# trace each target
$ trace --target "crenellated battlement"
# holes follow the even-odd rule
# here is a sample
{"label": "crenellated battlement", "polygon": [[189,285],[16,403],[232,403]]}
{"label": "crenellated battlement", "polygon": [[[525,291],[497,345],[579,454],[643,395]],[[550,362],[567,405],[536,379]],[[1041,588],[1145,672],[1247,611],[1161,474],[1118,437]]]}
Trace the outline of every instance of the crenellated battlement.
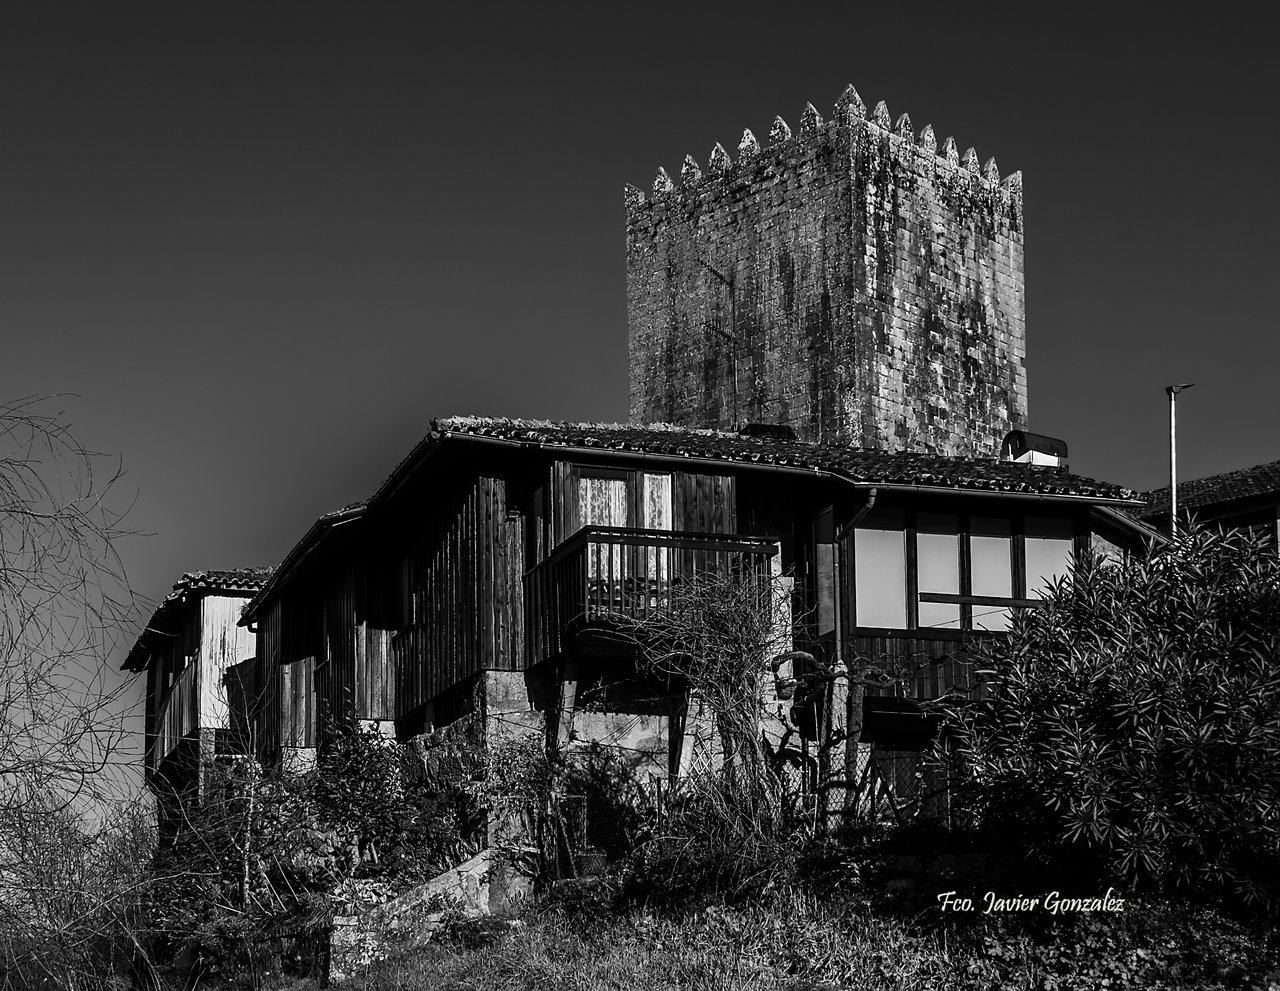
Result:
{"label": "crenellated battlement", "polygon": [[663,167],[658,169],[648,195],[634,185],[626,184],[625,199],[629,212],[671,197],[680,198],[716,192],[706,185],[717,182],[730,186],[734,181],[752,177],[757,170],[784,165],[807,151],[815,152],[837,141],[839,130],[863,130],[870,140],[886,141],[891,153],[903,154],[907,149],[918,149],[934,159],[935,180],[971,185],[973,176],[980,180],[979,189],[990,196],[993,203],[1012,215],[1021,217],[1021,172],[1001,178],[993,156],[980,166],[978,152],[970,146],[961,156],[954,138],[948,136],[940,149],[932,125],[927,123],[916,136],[910,116],[903,112],[893,124],[887,103],[881,99],[869,114],[856,89],[850,84],[834,105],[831,120],[826,122],[811,102],[802,109],[798,131],[794,131],[783,117],[775,116],[763,146],[750,129],[744,129],[735,162],[718,141],[712,148],[705,174],[693,155],[686,155],[676,184]]}
{"label": "crenellated battlement", "polygon": [[1001,177],[996,161],[947,137],[941,143],[929,123],[916,131],[909,113],[894,117],[883,99],[870,110],[850,85],[825,117],[809,102],[791,122],[775,116],[763,141],[744,129],[733,156],[717,141],[703,164],[690,154],[675,173],[659,167],[648,190],[626,186],[631,417],[638,422],[667,421],[700,427],[732,428],[747,420],[791,425],[800,436],[884,450],[994,457],[1006,432],[1026,426],[1021,173]]}

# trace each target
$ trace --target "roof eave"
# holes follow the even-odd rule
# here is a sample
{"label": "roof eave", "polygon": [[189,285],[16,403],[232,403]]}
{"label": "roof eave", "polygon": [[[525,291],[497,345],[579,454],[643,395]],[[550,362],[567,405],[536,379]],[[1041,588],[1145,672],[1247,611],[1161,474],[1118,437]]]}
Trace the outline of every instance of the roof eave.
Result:
{"label": "roof eave", "polygon": [[1040,492],[958,485],[927,485],[916,483],[890,483],[854,478],[839,470],[821,467],[780,464],[773,462],[718,458],[695,455],[668,454],[613,448],[576,445],[479,435],[464,431],[438,431],[440,437],[456,437],[473,443],[564,452],[571,455],[617,458],[623,460],[660,461],[724,467],[728,466],[815,478],[829,478],[857,488],[876,488],[880,490],[922,493],[936,493],[940,491],[960,492],[990,497],[1021,498],[1120,506],[1140,506],[1145,503],[1140,499],[1071,493]]}
{"label": "roof eave", "polygon": [[1095,508],[1096,512],[1110,520],[1114,524],[1135,534],[1159,546],[1164,546],[1170,542],[1170,538],[1148,524],[1142,519],[1120,512],[1118,507],[1100,505]]}
{"label": "roof eave", "polygon": [[242,610],[238,625],[247,626],[257,618],[262,608],[320,544],[328,533],[339,525],[362,518],[368,510],[367,503],[328,514],[314,522],[302,539],[289,551],[263,587],[248,601]]}

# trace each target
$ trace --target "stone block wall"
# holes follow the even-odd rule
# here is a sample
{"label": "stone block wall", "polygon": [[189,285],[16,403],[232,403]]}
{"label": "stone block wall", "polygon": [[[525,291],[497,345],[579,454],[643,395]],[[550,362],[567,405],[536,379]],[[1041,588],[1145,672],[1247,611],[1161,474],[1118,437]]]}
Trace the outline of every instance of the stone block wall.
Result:
{"label": "stone block wall", "polygon": [[705,171],[689,157],[675,183],[660,169],[650,196],[631,186],[626,190],[631,420],[727,428],[751,422],[789,423],[802,438],[841,442],[874,449],[988,457],[997,455],[1005,432],[1027,426],[1021,173],[1000,180],[994,159],[981,166],[972,148],[961,157],[951,137],[939,149],[931,126],[916,136],[905,113],[894,124],[883,102],[869,114],[852,86],[839,99],[830,122],[806,105],[797,135],[778,117],[764,149],[747,130],[734,161],[717,143]]}

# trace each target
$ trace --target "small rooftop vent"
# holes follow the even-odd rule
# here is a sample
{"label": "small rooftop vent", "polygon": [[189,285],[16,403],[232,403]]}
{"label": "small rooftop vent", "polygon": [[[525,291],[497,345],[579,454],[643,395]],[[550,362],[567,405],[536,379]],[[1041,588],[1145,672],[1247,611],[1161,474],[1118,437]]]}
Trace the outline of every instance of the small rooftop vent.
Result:
{"label": "small rooftop vent", "polygon": [[795,431],[790,425],[769,423],[752,422],[742,425],[737,432],[742,436],[747,437],[794,441],[798,438]]}
{"label": "small rooftop vent", "polygon": [[1002,442],[1000,460],[1027,464],[1060,467],[1067,467],[1068,449],[1065,441],[1025,431],[1015,430],[1008,433]]}

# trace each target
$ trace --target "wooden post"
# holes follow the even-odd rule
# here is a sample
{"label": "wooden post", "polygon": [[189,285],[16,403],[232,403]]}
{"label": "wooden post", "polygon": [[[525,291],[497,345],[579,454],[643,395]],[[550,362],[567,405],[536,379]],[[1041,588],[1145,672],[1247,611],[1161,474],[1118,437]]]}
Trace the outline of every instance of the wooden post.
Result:
{"label": "wooden post", "polygon": [[559,681],[558,694],[557,742],[558,748],[565,749],[570,742],[572,732],[574,711],[576,703],[577,678],[575,671],[572,678],[567,676],[571,673],[566,670]]}

